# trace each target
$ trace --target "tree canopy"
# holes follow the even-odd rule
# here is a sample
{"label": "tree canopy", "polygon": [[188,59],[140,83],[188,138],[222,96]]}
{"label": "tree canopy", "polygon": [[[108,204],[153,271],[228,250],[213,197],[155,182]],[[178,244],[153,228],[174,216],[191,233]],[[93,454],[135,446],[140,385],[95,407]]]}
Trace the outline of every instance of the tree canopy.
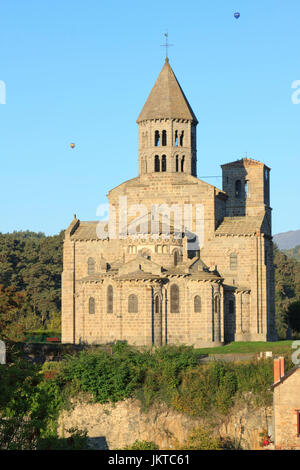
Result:
{"label": "tree canopy", "polygon": [[42,233],[36,233],[28,231],[0,234],[0,331],[11,339],[18,340],[23,340],[25,331],[32,329],[47,328],[60,329],[61,291],[62,252],[64,232],[54,236],[46,236]]}

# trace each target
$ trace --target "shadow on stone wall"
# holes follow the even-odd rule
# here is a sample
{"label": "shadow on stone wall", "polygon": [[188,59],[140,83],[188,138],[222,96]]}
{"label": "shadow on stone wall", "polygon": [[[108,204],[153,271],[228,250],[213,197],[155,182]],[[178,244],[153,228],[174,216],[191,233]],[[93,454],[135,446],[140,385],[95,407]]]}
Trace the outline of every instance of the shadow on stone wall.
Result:
{"label": "shadow on stone wall", "polygon": [[88,440],[88,445],[91,450],[109,450],[109,449],[105,436],[100,436],[102,437],[89,437]]}

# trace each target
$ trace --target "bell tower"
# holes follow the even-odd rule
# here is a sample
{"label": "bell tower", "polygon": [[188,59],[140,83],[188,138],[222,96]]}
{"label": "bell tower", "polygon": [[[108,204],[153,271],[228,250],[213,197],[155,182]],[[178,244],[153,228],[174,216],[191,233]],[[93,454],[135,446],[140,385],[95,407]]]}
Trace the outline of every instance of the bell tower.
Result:
{"label": "bell tower", "polygon": [[198,122],[183,92],[169,63],[168,57],[166,58],[165,63],[151,92],[137,120],[139,128],[139,175],[158,172],[161,173],[174,173],[189,174],[195,176],[197,175],[196,136],[196,127]]}

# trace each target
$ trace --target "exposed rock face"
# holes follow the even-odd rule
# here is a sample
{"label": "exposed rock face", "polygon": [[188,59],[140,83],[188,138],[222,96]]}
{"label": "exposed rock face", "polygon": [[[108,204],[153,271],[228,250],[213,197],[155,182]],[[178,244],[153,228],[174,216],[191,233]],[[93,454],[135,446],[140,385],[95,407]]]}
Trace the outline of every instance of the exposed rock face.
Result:
{"label": "exposed rock face", "polygon": [[[62,412],[59,419],[59,433],[67,438],[67,430],[73,427],[77,427],[82,430],[86,429],[88,433],[90,446],[97,449],[121,449],[137,440],[154,441],[161,449],[165,450],[174,448],[176,442],[183,443],[188,437],[190,432],[195,428],[202,425],[208,425],[208,421],[199,418],[195,419],[177,412],[163,404],[155,405],[146,413],[142,411],[140,403],[137,399],[128,399],[114,404],[101,404],[76,401],[72,410]],[[242,407],[236,407],[232,409],[232,413],[224,420],[220,419],[216,429],[220,436],[229,437],[237,443],[241,442],[243,448],[254,449],[259,449],[260,434],[263,429],[268,429],[272,421],[272,409],[249,410],[246,405]]]}

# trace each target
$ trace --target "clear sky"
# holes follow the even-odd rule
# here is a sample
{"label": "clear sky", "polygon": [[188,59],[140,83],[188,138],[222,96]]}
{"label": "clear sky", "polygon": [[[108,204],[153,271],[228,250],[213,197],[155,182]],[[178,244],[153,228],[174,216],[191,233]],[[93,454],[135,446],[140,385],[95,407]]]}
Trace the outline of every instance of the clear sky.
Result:
{"label": "clear sky", "polygon": [[[138,137],[136,119],[164,63],[164,33],[168,30],[171,47],[169,53],[171,65],[198,119],[198,176],[222,175],[220,165],[246,156],[265,162],[271,169],[271,204],[273,208],[273,233],[299,229],[300,147],[300,105],[292,103],[292,83],[300,78],[300,0],[190,0],[112,1],[90,0],[2,0],[0,11],[0,80],[6,83],[6,104],[0,104],[1,212],[0,231],[31,230],[54,234],[67,227],[75,212],[81,220],[97,220],[96,211],[99,204],[106,202],[106,195],[109,190],[138,173]],[[205,180],[220,187],[222,178],[210,178]],[[70,142],[76,142],[75,150],[69,149]],[[240,19],[236,20],[232,14],[240,12]]]}

